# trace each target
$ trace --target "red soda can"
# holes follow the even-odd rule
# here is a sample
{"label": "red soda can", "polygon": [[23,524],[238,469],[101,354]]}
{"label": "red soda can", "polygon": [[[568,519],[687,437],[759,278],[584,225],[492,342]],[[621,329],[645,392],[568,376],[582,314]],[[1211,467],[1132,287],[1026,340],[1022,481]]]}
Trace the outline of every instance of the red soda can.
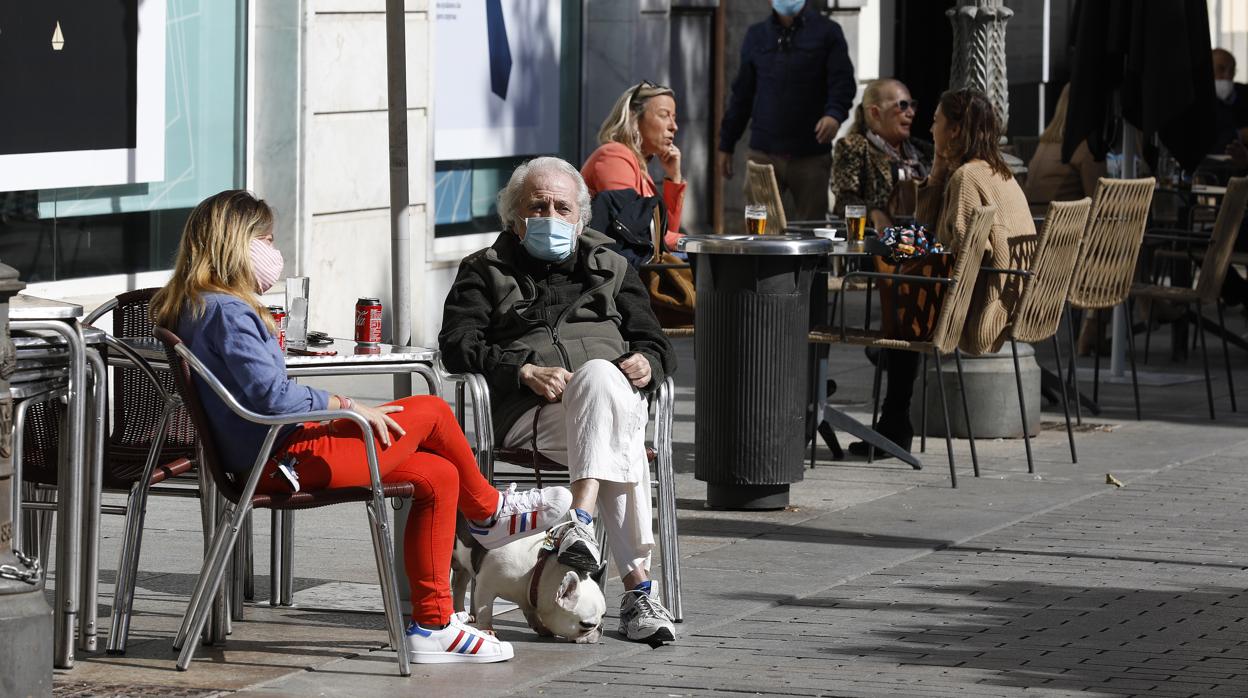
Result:
{"label": "red soda can", "polygon": [[382,332],[382,306],[380,300],[376,298],[358,298],[355,308],[355,342],[362,344],[376,344],[381,342]]}
{"label": "red soda can", "polygon": [[280,349],[284,352],[286,348],[286,332],[287,314],[283,306],[268,306],[268,309],[272,316],[277,332],[277,337]]}

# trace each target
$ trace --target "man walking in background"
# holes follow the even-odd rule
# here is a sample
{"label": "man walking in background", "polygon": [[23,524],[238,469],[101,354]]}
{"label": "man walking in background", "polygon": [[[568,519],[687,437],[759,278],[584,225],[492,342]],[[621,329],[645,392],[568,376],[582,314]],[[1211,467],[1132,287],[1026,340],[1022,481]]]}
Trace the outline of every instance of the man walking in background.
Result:
{"label": "man walking in background", "polygon": [[718,167],[725,178],[733,178],[733,151],[748,123],[752,122],[747,159],[773,165],[781,194],[789,190],[794,202],[794,209],[788,212],[790,218],[803,220],[824,219],[827,212],[831,141],[848,114],[857,90],[842,28],[802,0],[772,0],[769,18],[748,28],[742,47],[741,60],[721,126]]}

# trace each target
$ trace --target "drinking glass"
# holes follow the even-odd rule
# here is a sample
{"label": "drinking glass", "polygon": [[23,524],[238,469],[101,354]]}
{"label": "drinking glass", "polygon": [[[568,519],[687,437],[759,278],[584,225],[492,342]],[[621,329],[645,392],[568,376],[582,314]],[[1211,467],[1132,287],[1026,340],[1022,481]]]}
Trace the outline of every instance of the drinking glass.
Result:
{"label": "drinking glass", "polygon": [[862,205],[846,205],[844,211],[844,216],[846,221],[847,231],[847,240],[851,242],[859,242],[863,241],[865,234],[865,227],[867,208]]}
{"label": "drinking glass", "polygon": [[752,235],[761,235],[766,234],[767,212],[767,207],[762,204],[746,204],[744,211],[746,229],[746,233]]}

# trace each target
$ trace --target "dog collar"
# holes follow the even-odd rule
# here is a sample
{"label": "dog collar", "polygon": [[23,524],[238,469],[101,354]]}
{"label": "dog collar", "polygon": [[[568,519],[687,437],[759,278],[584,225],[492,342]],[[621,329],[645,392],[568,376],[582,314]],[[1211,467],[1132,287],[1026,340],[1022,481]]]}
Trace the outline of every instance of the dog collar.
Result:
{"label": "dog collar", "polygon": [[540,550],[531,575],[528,597],[530,605],[534,612],[530,615],[534,631],[554,635],[540,620],[536,611],[538,602],[538,587],[545,566],[553,551],[544,545]]}

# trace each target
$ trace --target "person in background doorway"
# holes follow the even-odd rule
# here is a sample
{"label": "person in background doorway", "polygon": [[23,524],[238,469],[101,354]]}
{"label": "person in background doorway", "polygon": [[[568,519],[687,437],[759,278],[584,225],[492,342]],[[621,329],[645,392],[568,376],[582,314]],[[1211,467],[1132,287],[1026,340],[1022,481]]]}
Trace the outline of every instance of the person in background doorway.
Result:
{"label": "person in background doorway", "polygon": [[769,18],[748,28],[742,47],[740,65],[721,124],[718,167],[724,178],[733,178],[733,152],[748,123],[751,129],[748,160],[773,165],[781,194],[789,191],[795,204],[788,218],[806,220],[823,220],[827,214],[831,142],[847,116],[857,90],[852,66],[841,26],[819,13],[814,3],[797,0],[772,0]]}

